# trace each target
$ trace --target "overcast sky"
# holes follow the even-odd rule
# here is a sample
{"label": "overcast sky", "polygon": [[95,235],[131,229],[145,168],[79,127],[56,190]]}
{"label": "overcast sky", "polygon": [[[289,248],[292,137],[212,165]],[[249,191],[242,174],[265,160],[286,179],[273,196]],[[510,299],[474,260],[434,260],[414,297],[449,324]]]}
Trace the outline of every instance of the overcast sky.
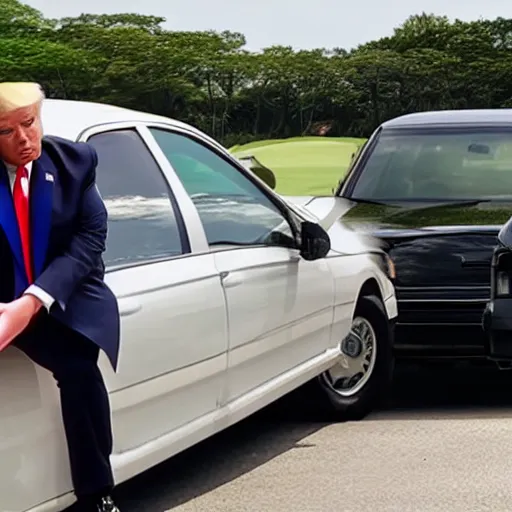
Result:
{"label": "overcast sky", "polygon": [[448,16],[452,19],[475,20],[481,18],[512,17],[512,1],[506,0],[293,0],[175,0],[20,0],[44,12],[45,16],[53,18],[78,15],[82,13],[109,13],[132,12],[162,16],[167,19],[166,28],[173,30],[228,30],[242,32],[247,37],[247,49],[254,50],[275,44],[290,45],[296,48],[340,47],[349,49],[359,44],[391,34],[394,27],[400,24],[410,15],[425,12]]}

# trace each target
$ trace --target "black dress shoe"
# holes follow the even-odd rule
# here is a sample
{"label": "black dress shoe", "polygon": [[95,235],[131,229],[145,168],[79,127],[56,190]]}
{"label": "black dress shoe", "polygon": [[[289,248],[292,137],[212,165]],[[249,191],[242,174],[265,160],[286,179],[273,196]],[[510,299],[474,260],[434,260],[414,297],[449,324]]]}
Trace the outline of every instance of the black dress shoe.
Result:
{"label": "black dress shoe", "polygon": [[96,506],[96,511],[99,512],[120,512],[119,508],[116,506],[114,502],[110,496],[108,496],[100,499]]}

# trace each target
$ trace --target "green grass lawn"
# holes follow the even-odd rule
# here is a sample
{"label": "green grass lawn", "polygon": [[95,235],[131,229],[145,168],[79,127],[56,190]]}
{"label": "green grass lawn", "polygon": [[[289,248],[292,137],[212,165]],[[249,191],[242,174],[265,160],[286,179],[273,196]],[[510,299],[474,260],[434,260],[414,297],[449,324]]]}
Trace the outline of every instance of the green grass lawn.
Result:
{"label": "green grass lawn", "polygon": [[331,194],[332,190],[345,173],[350,162],[351,156],[364,141],[364,139],[348,138],[304,137],[270,140],[253,142],[242,146],[238,145],[230,148],[230,152],[237,157],[252,155],[275,173],[277,182],[276,191],[281,194],[290,195],[316,195]]}

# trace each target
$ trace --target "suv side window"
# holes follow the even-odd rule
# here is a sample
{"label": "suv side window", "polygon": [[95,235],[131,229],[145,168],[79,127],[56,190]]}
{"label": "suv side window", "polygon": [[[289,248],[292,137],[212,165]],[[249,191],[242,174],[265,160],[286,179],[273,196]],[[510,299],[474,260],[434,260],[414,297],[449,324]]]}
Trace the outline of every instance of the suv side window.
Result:
{"label": "suv side window", "polygon": [[166,181],[152,155],[135,129],[124,129],[92,135],[87,141],[96,151],[98,156],[97,177],[97,185],[108,211],[108,225],[107,248],[104,254],[104,261],[107,266],[138,263],[169,257],[174,257],[189,251],[182,220]]}
{"label": "suv side window", "polygon": [[234,166],[212,149],[190,137],[183,134],[150,127],[151,132],[180,179],[187,192],[194,202],[204,227],[209,246],[222,245],[274,245],[295,247],[294,237],[289,224],[282,213],[259,188]]}

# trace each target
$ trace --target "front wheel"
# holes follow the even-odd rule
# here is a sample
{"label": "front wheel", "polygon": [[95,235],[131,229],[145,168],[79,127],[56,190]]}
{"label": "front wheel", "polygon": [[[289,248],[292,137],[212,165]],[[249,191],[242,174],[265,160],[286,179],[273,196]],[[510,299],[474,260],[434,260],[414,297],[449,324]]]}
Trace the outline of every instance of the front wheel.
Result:
{"label": "front wheel", "polygon": [[357,305],[349,334],[340,342],[340,356],[336,364],[318,377],[317,383],[324,396],[324,401],[329,412],[334,414],[336,420],[358,420],[363,418],[386,398],[391,386],[394,367],[393,346],[393,331],[392,326],[388,320],[384,306],[379,298],[373,295],[360,297]]}

